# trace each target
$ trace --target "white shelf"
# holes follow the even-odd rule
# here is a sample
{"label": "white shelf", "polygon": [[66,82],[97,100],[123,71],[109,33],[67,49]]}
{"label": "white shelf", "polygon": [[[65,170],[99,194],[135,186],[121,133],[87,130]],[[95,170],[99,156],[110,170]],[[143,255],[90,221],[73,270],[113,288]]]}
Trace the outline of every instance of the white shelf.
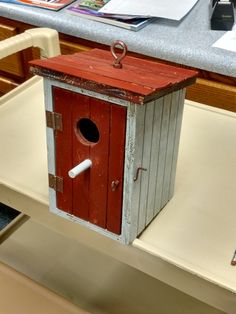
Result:
{"label": "white shelf", "polygon": [[48,203],[47,164],[46,131],[43,90],[43,83],[42,79],[38,77],[34,77],[16,89],[4,96],[0,98],[0,143],[1,147],[0,160],[0,183],[12,189],[46,204]]}
{"label": "white shelf", "polygon": [[179,155],[175,194],[173,198],[145,231],[138,240],[133,241],[135,246],[172,263],[183,269],[236,293],[236,268],[231,265],[231,260],[236,249],[236,143],[235,139],[236,129],[236,114],[200,105],[187,104],[185,108]]}
{"label": "white shelf", "polygon": [[160,280],[228,313],[235,313],[236,303],[236,268],[230,265],[236,245],[236,146],[235,142],[236,126],[236,114],[188,102],[185,107],[180,146],[175,193],[173,198],[139,238],[134,241],[133,246],[128,247],[115,242],[83,227],[52,214],[48,210],[48,190],[44,109],[41,78],[34,78],[24,86],[0,99],[0,115],[1,119],[0,128],[0,197],[1,201],[24,212],[40,223],[44,224],[54,230],[114,257]]}

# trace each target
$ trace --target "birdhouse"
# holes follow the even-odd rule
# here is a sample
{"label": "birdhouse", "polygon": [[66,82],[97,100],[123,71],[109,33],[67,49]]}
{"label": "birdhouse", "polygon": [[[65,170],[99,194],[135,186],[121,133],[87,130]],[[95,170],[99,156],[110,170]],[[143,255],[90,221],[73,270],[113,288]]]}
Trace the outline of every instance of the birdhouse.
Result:
{"label": "birdhouse", "polygon": [[131,243],[146,227],[171,198],[173,194],[180,133],[185,93],[185,87],[195,82],[197,72],[126,55],[126,45],[118,40],[111,48],[111,52],[97,49],[71,55],[59,56],[45,60],[38,60],[31,62],[31,71],[44,77],[47,132],[50,211],[67,219],[75,221],[96,231],[126,244]]}

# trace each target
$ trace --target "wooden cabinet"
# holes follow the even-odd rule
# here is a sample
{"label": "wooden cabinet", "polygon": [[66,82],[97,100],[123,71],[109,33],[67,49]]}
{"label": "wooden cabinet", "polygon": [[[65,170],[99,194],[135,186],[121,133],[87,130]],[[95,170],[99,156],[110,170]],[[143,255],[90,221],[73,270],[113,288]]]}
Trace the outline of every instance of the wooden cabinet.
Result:
{"label": "wooden cabinet", "polygon": [[[21,76],[22,74],[22,63],[20,59],[20,55],[19,54],[15,54],[13,55],[8,57],[1,60],[0,63],[0,94],[3,94],[14,88],[19,84],[7,76],[12,74]],[[17,34],[17,31],[15,27],[12,27],[8,25],[0,24],[0,41],[15,35]]]}
{"label": "wooden cabinet", "polygon": [[[21,57],[19,53],[17,54],[15,54],[3,59],[4,60],[0,61],[0,65],[1,71],[7,72],[7,73],[22,77],[24,73],[23,72],[23,65],[21,61]],[[2,24],[0,24],[0,40],[3,40],[16,35],[17,33],[17,28]]]}
{"label": "wooden cabinet", "polygon": [[[39,50],[35,49],[26,49],[22,52],[17,53],[13,55],[3,59],[0,62],[0,96],[8,92],[16,87],[31,76],[29,72],[29,68],[28,63],[31,60],[39,57]],[[80,52],[89,50],[95,47],[105,48],[104,45],[97,44],[70,36],[63,34],[59,34],[60,38],[61,54],[71,54],[76,52]],[[23,32],[28,29],[36,27],[31,25],[16,21],[0,17],[0,41],[11,37]]]}
{"label": "wooden cabinet", "polygon": [[61,53],[66,55],[68,54],[72,54],[76,52],[80,52],[87,51],[91,49],[93,49],[85,44],[87,43],[78,43],[76,40],[72,41],[70,37],[64,36],[60,34],[60,43]]}
{"label": "wooden cabinet", "polygon": [[[192,86],[187,88],[186,98],[198,102],[236,112],[236,78],[229,77],[206,71],[200,70],[197,82]],[[38,53],[36,49],[27,49],[22,52],[5,59],[0,62],[0,95],[2,95],[14,88],[29,77],[28,66],[28,61],[33,59]],[[59,34],[62,54],[70,54],[88,50],[95,48],[110,49],[105,45],[104,45],[64,34]],[[0,17],[0,40],[13,36],[35,26],[12,20]],[[131,54],[141,58],[148,57],[133,53]],[[157,61],[160,62],[166,62],[162,60]],[[167,63],[174,64],[169,62]]]}
{"label": "wooden cabinet", "polygon": [[[39,55],[37,49],[25,49],[24,51],[14,54],[1,60],[0,61],[0,96],[8,92],[16,87],[24,81],[30,77],[28,63],[28,61],[33,59]],[[8,20],[9,19],[0,18],[0,41],[11,37],[23,32],[30,27],[26,24]]]}
{"label": "wooden cabinet", "polygon": [[[219,108],[225,109],[231,111],[236,112],[236,78],[229,78],[221,76],[218,80],[212,80],[199,77],[194,85],[188,88],[187,91],[186,98],[197,102],[202,103]],[[224,82],[226,78],[230,82],[228,83]]]}
{"label": "wooden cabinet", "polygon": [[91,41],[75,37],[70,36],[65,34],[60,33],[59,35],[60,41],[61,53],[64,55],[71,54],[79,52],[87,51],[96,48],[104,49],[106,50],[110,49],[110,47],[103,44],[92,42]]}

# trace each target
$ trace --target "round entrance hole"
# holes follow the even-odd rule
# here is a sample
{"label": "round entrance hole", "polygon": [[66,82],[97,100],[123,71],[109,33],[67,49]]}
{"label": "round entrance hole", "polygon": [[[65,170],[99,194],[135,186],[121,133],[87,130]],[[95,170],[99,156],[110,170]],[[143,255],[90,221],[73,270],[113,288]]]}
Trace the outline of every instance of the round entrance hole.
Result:
{"label": "round entrance hole", "polygon": [[93,121],[88,118],[81,118],[77,123],[77,130],[83,138],[85,140],[92,143],[96,143],[99,141],[99,137],[100,137],[99,131],[96,125]]}

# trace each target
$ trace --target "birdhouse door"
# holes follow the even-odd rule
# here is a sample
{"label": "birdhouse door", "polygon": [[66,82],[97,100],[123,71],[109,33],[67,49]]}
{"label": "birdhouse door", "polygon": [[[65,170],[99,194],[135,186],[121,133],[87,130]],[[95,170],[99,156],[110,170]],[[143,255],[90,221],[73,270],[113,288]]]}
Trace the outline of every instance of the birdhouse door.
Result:
{"label": "birdhouse door", "polygon": [[[56,176],[63,178],[63,191],[56,194],[57,208],[72,215],[80,218],[117,234],[121,232],[123,181],[125,138],[126,112],[126,107],[115,105],[108,102],[57,87],[53,87],[53,93],[54,111],[62,116],[62,125],[61,130],[55,131],[55,152]],[[71,179],[68,172],[85,160],[89,162],[86,170]]]}

